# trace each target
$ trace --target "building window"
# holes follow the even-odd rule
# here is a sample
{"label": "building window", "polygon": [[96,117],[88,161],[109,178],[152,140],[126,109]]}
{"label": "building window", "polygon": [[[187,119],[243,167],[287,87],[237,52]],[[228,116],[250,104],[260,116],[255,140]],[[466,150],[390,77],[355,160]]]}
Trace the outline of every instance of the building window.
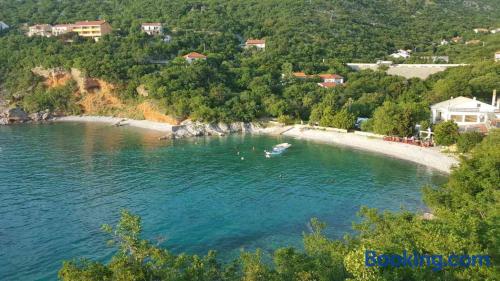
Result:
{"label": "building window", "polygon": [[455,121],[456,122],[464,122],[462,121],[463,119],[463,115],[451,115],[451,120]]}
{"label": "building window", "polygon": [[475,115],[465,115],[465,122],[477,122],[477,116]]}
{"label": "building window", "polygon": [[442,113],[443,112],[439,111],[437,113],[436,121],[440,121],[442,118]]}

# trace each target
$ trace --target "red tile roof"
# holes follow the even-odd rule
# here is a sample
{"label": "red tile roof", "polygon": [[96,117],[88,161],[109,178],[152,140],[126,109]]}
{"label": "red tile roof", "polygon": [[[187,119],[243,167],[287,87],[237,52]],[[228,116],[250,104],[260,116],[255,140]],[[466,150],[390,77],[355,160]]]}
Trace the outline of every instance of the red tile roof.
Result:
{"label": "red tile roof", "polygon": [[324,88],[332,88],[337,86],[337,83],[331,82],[325,82],[321,83],[318,83],[318,85]]}
{"label": "red tile roof", "polygon": [[77,22],[73,25],[78,26],[99,26],[107,22],[104,20],[99,20],[97,21],[83,21]]}
{"label": "red tile roof", "polygon": [[192,52],[183,56],[184,58],[188,58],[199,59],[206,58],[206,56],[202,54],[196,52]]}
{"label": "red tile roof", "polygon": [[162,23],[142,23],[142,26],[162,26]]}
{"label": "red tile roof", "polygon": [[310,76],[311,75],[307,75],[303,72],[294,72],[293,75],[294,76],[298,78],[309,78]]}
{"label": "red tile roof", "polygon": [[250,45],[265,44],[265,40],[261,39],[248,39],[246,42],[246,44]]}

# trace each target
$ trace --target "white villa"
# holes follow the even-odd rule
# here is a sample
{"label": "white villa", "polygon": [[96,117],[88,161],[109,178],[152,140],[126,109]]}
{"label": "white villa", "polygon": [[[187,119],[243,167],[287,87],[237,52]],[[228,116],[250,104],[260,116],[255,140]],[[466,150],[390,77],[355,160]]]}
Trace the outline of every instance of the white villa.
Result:
{"label": "white villa", "polygon": [[495,58],[495,62],[500,62],[500,51],[498,51],[495,53],[494,60]]}
{"label": "white villa", "polygon": [[476,98],[469,98],[461,96],[456,98],[452,98],[448,100],[435,104],[431,106],[432,116],[432,123],[437,123],[443,121],[453,120],[460,127],[465,128],[471,126],[485,125],[488,128],[492,122],[496,122],[496,120],[500,119],[500,99],[496,101],[496,91],[494,91],[492,99],[492,104],[489,104],[476,100]]}
{"label": "white villa", "polygon": [[9,29],[9,26],[5,23],[2,21],[0,21],[0,31],[6,30]]}
{"label": "white villa", "polygon": [[495,29],[491,29],[490,32],[493,34],[500,33],[500,28],[493,28]]}
{"label": "white villa", "polygon": [[484,28],[476,28],[472,30],[477,34],[478,33],[489,33],[490,31],[488,29]]}
{"label": "white villa", "polygon": [[403,58],[405,59],[410,57],[411,55],[410,56],[411,51],[409,50],[404,50],[400,49],[402,50],[398,50],[398,52],[391,54],[390,57],[397,58]]}
{"label": "white villa", "polygon": [[73,31],[73,24],[58,24],[53,26],[52,27],[52,35],[57,36],[65,34]]}
{"label": "white villa", "polygon": [[141,30],[149,35],[162,35],[163,33],[163,28],[161,23],[143,23],[141,26]]}

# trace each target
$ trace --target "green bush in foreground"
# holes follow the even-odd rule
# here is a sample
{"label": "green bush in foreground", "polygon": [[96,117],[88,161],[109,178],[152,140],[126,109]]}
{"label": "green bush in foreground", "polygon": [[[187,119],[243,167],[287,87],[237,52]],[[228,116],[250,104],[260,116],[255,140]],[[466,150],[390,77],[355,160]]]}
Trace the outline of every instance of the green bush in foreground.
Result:
{"label": "green bush in foreground", "polygon": [[479,143],[482,141],[483,137],[482,133],[476,132],[467,132],[459,135],[457,142],[457,146],[458,152],[462,153],[466,153],[468,152]]}
{"label": "green bush in foreground", "polygon": [[458,126],[454,121],[450,120],[449,121],[443,122],[436,125],[434,131],[434,138],[435,142],[439,145],[443,145],[448,146],[456,143],[458,139],[459,135],[459,130]]}
{"label": "green bush in foreground", "polygon": [[[243,252],[240,258],[228,264],[219,263],[213,250],[203,257],[184,254],[175,255],[141,238],[141,222],[139,217],[123,210],[121,220],[115,228],[108,226],[102,228],[112,236],[111,243],[116,246],[118,251],[108,264],[82,260],[66,261],[59,272],[59,278],[64,281],[125,280],[190,280],[299,281],[326,280],[496,280],[498,271],[494,264],[500,257],[500,243],[498,239],[499,204],[500,160],[500,131],[495,130],[471,151],[470,157],[462,159],[459,167],[452,172],[447,183],[437,188],[424,188],[424,200],[436,216],[435,220],[425,220],[420,215],[405,211],[397,213],[387,212],[381,213],[375,209],[361,208],[360,215],[363,221],[355,226],[356,234],[352,236],[347,235],[343,240],[330,240],[323,233],[324,224],[315,219],[311,220],[312,232],[304,235],[304,251],[291,248],[282,248],[272,253],[272,263],[264,263],[261,251],[255,253]],[[446,267],[436,271],[431,267],[365,267],[365,250],[373,250],[379,253],[401,253],[405,250],[428,254],[476,254],[489,255],[493,263],[492,267]]]}

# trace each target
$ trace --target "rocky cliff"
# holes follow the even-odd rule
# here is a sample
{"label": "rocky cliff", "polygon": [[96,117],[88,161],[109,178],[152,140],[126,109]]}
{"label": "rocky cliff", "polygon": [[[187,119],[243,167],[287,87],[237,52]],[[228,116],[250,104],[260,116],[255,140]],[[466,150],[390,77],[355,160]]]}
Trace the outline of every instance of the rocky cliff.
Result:
{"label": "rocky cliff", "polygon": [[194,122],[190,120],[186,120],[179,125],[172,127],[172,138],[180,138],[202,136],[209,136],[216,135],[221,136],[233,133],[255,133],[260,132],[263,127],[258,123],[254,123],[236,122],[228,124],[222,123],[212,123],[210,124],[198,122]]}

